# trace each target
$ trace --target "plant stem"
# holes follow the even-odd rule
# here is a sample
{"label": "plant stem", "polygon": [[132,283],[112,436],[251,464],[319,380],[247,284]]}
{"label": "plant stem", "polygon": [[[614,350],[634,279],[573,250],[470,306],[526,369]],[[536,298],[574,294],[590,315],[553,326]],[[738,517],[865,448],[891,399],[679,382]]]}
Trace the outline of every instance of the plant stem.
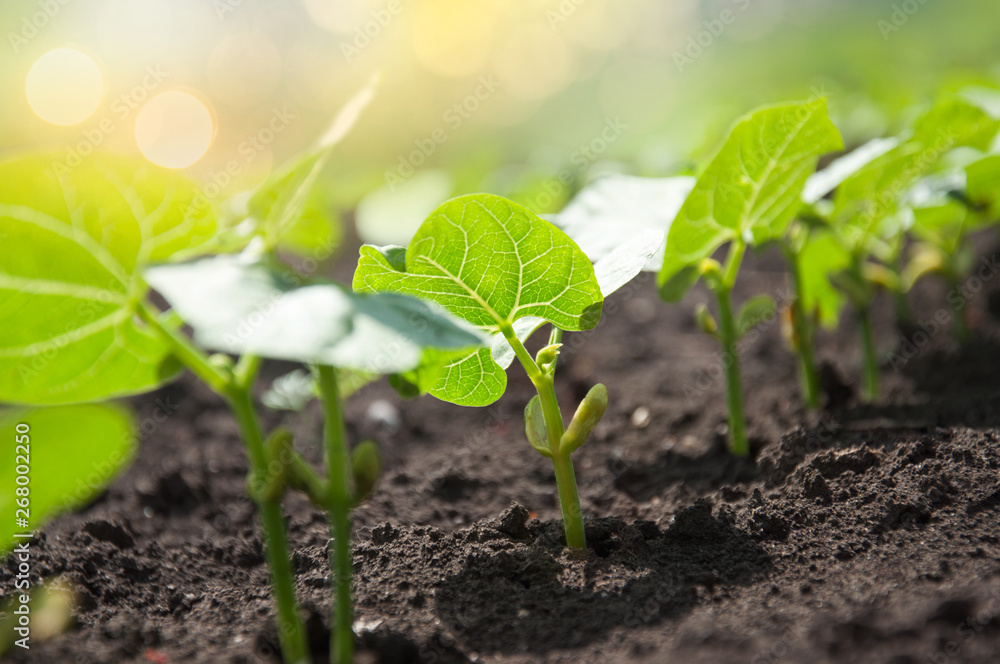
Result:
{"label": "plant stem", "polygon": [[[154,308],[146,302],[138,307],[138,314],[170,344],[175,356],[211,388],[228,401],[239,426],[248,458],[251,474],[263,478],[268,472],[263,435],[249,389],[259,365],[259,359],[252,357],[241,358],[239,376],[228,375],[210,362],[203,352],[178,330],[162,325]],[[294,581],[280,502],[275,500],[258,500],[257,505],[265,542],[265,551],[270,572],[272,593],[279,623],[279,635],[283,659],[288,664],[307,664],[309,657],[304,628],[295,596]]]}
{"label": "plant stem", "polygon": [[[258,500],[257,505],[265,541],[265,551],[270,572],[272,590],[278,619],[282,656],[286,663],[305,664],[310,660],[304,629],[295,596],[294,575],[289,554],[284,522],[280,502],[273,500]],[[268,472],[262,434],[249,388],[232,386],[227,394],[242,435],[250,463],[251,473],[261,476]]]}
{"label": "plant stem", "polygon": [[749,456],[749,448],[743,404],[741,373],[737,345],[739,338],[739,332],[736,327],[731,300],[731,294],[746,247],[744,242],[738,240],[731,243],[721,282],[715,285],[714,289],[719,308],[719,324],[723,347],[723,361],[726,366],[727,386],[727,397],[730,433],[730,452],[740,456]]}
{"label": "plant stem", "polygon": [[719,306],[720,328],[723,345],[723,362],[726,368],[727,386],[727,397],[730,431],[730,452],[740,456],[749,456],[749,443],[747,437],[743,403],[741,373],[737,345],[738,338],[731,303],[731,291],[724,288],[715,292]]}
{"label": "plant stem", "polygon": [[862,345],[864,382],[863,383],[863,396],[865,400],[871,402],[877,400],[879,396],[879,370],[872,324],[870,307],[864,307],[858,309]]}
{"label": "plant stem", "polygon": [[350,510],[352,505],[350,478],[350,460],[346,439],[346,432],[336,369],[328,366],[318,366],[317,371],[325,419],[324,427],[327,459],[329,523],[333,540],[330,563],[331,567],[331,585],[335,598],[333,614],[331,618],[331,664],[350,664],[353,658],[354,646],[352,594],[352,563]]}
{"label": "plant stem", "polygon": [[[554,380],[551,374],[542,372],[508,324],[500,329],[511,345],[525,370],[535,387],[540,399],[547,436],[555,473],[566,537],[567,546],[579,549],[586,549],[586,542],[584,522],[574,470],[570,454],[560,449],[562,436],[565,432],[564,423],[554,388]],[[561,337],[561,332],[557,335],[554,331],[550,339],[558,341]]]}
{"label": "plant stem", "polygon": [[206,355],[198,348],[180,331],[162,324],[159,317],[160,313],[153,306],[146,303],[141,303],[137,310],[138,315],[163,337],[170,345],[174,355],[190,370],[219,395],[225,396],[231,385],[232,377],[210,362]]}
{"label": "plant stem", "polygon": [[792,301],[790,306],[794,330],[796,351],[798,360],[803,398],[807,407],[814,410],[820,407],[820,389],[818,373],[816,366],[814,352],[815,329],[804,311],[803,298],[804,291],[798,257],[790,253],[786,253],[792,278],[792,284],[794,292]]}

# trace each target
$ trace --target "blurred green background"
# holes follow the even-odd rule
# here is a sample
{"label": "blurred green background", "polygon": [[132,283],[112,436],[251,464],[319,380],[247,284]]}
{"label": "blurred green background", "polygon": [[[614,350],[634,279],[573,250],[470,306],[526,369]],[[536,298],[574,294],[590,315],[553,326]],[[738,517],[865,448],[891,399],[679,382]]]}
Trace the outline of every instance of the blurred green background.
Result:
{"label": "blurred green background", "polygon": [[[45,149],[67,156],[90,147],[140,153],[135,124],[148,100],[164,92],[185,91],[201,101],[211,119],[211,141],[186,171],[232,195],[259,182],[269,170],[319,136],[342,104],[376,72],[382,72],[377,95],[324,174],[324,196],[330,206],[349,211],[374,190],[383,189],[363,204],[370,218],[399,216],[404,227],[410,210],[420,215],[449,194],[482,189],[513,196],[542,212],[556,210],[589,177],[608,169],[657,176],[683,171],[712,148],[734,117],[761,103],[828,95],[832,113],[849,145],[888,132],[938,92],[970,84],[993,85],[1000,75],[1000,6],[992,0],[326,0],[6,0],[0,9],[7,44],[0,75],[7,97],[0,109],[0,142],[8,153]],[[42,55],[59,48],[76,49],[90,57],[102,73],[100,101],[84,121],[68,126],[54,125],[38,116],[25,89],[29,72]],[[186,119],[168,111],[145,123],[160,141],[185,146]],[[47,84],[49,98],[72,88],[57,78]],[[392,229],[373,229],[367,239],[394,240]]]}

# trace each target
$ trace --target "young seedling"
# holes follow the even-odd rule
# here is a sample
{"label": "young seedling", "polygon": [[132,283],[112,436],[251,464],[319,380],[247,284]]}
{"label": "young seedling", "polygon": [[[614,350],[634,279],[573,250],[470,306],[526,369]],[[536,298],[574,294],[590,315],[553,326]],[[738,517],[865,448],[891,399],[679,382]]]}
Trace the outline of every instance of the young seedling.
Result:
{"label": "young seedling", "polygon": [[[538,392],[525,410],[526,433],[531,446],[553,462],[568,547],[586,548],[584,525],[571,454],[584,444],[606,409],[607,392],[603,384],[593,386],[566,427],[553,385],[563,331],[589,330],[599,322],[604,296],[633,277],[656,248],[662,236],[646,237],[596,267],[566,234],[518,204],[494,195],[476,194],[452,199],[435,210],[418,230],[408,248],[363,246],[353,284],[358,293],[396,292],[430,299],[494,338],[493,347],[472,352],[442,354],[395,381],[411,394],[428,393],[442,400],[466,406],[486,406],[501,397],[506,389],[506,369],[515,355]],[[525,349],[524,339],[546,322],[552,326],[548,344],[534,357]]]}
{"label": "young seedling", "polygon": [[843,294],[830,282],[830,275],[848,268],[849,257],[830,229],[820,211],[828,201],[822,200],[848,177],[866,164],[898,145],[897,139],[875,139],[832,162],[825,168],[809,177],[802,193],[803,206],[783,237],[777,242],[788,264],[791,295],[787,303],[785,336],[797,358],[803,401],[808,408],[817,409],[821,406],[819,375],[815,358],[815,341],[820,327],[833,328],[838,322],[843,304]]}
{"label": "young seedling", "polygon": [[[145,279],[173,306],[173,311],[194,329],[196,345],[241,356],[234,368],[221,367],[223,394],[230,399],[246,438],[253,441],[250,494],[261,506],[279,504],[287,488],[299,490],[330,516],[332,586],[336,601],[333,616],[332,661],[343,664],[352,660],[353,645],[351,595],[351,535],[350,512],[369,493],[378,475],[379,461],[377,450],[372,444],[361,444],[349,455],[341,403],[340,370],[366,372],[401,372],[418,366],[430,348],[464,352],[481,344],[483,339],[423,302],[399,295],[358,295],[335,283],[303,279],[270,256],[211,257],[188,263],[148,268]],[[280,429],[264,441],[248,390],[261,357],[300,362],[312,366],[324,413],[326,477],[318,476],[292,446],[291,435]],[[192,354],[191,364],[206,373],[212,363],[180,336],[166,332],[178,351]],[[145,314],[153,326],[158,317]]]}
{"label": "young seedling", "polygon": [[[729,418],[730,450],[737,455],[750,454],[744,415],[738,342],[748,323],[775,306],[770,299],[754,298],[736,316],[731,296],[747,246],[757,246],[783,237],[794,215],[802,205],[801,193],[821,154],[842,148],[840,135],[827,116],[825,99],[763,108],[738,121],[730,135],[699,177],[669,229],[662,266],[658,280],[661,298],[676,302],[700,278],[715,295],[718,306],[718,324],[705,309],[698,312],[699,326],[721,340],[726,371]],[[728,256],[722,265],[711,257],[715,251],[728,242]]]}
{"label": "young seedling", "polygon": [[850,173],[837,184],[831,205],[817,206],[813,211],[826,220],[841,250],[847,257],[846,269],[830,275],[833,282],[846,296],[857,314],[860,325],[863,366],[863,397],[870,401],[879,398],[879,365],[872,326],[871,307],[880,288],[898,294],[905,294],[907,285],[898,268],[898,258],[907,229],[906,195],[917,180],[932,170],[948,152],[959,146],[984,147],[997,132],[998,123],[980,108],[962,98],[951,98],[938,103],[916,121],[911,135],[872,159],[853,162],[859,166],[852,172],[846,167],[840,171]]}
{"label": "young seedling", "polygon": [[[220,228],[215,207],[195,185],[178,174],[120,157],[94,155],[74,169],[61,168],[57,156],[30,157],[0,165],[0,305],[0,402],[52,404],[102,400],[150,391],[189,369],[229,403],[239,425],[250,466],[248,493],[259,509],[284,661],[293,664],[311,661],[296,597],[281,502],[288,488],[301,491],[330,515],[333,609],[331,661],[348,664],[353,652],[349,510],[371,490],[378,473],[378,452],[369,444],[359,445],[351,457],[345,440],[337,370],[343,368],[366,374],[401,372],[419,365],[430,352],[455,352],[483,345],[481,335],[424,302],[399,295],[356,295],[341,285],[303,277],[276,258],[277,249],[294,250],[330,237],[319,224],[306,225],[317,233],[305,232],[301,224],[319,168],[370,96],[370,88],[351,101],[317,147],[270,178],[249,198],[249,217],[234,227]],[[290,435],[280,430],[265,436],[251,395],[262,357],[299,361],[314,367],[325,412],[326,476],[320,478],[293,448]],[[118,435],[100,446],[101,430],[82,430],[93,447],[76,447],[81,437],[49,434],[50,440],[72,439],[81,459],[103,454],[108,446],[126,439]],[[222,255],[185,264],[175,261],[220,249],[246,249],[238,256]],[[151,303],[149,283],[176,308],[163,313]],[[39,489],[38,511],[54,508]],[[182,332],[184,322],[195,330],[195,341]],[[73,479],[77,466],[67,467],[65,479]],[[50,467],[54,488],[64,486]],[[240,356],[209,355],[205,348]],[[89,410],[80,416],[84,426],[93,415]]]}
{"label": "young seedling", "polygon": [[[991,220],[988,205],[974,203],[965,190],[966,180],[962,171],[958,170],[924,179],[910,194],[908,202],[912,218],[910,232],[916,241],[910,249],[909,258],[902,273],[902,279],[906,289],[912,288],[921,277],[933,274],[942,278],[949,287],[948,302],[953,307],[954,334],[960,344],[968,340],[968,327],[966,319],[966,301],[961,284],[971,271],[975,261],[975,251],[969,240],[969,234],[987,226]],[[979,183],[974,181],[970,190],[978,192]],[[971,169],[974,175],[978,169]]]}

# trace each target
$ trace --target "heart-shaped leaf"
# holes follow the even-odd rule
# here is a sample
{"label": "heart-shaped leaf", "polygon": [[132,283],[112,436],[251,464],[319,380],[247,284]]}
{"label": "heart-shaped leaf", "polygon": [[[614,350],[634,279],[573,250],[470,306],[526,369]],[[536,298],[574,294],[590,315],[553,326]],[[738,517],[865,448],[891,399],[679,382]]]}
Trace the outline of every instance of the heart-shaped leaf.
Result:
{"label": "heart-shaped leaf", "polygon": [[143,296],[145,287],[139,275],[145,264],[196,251],[216,232],[216,213],[192,182],[176,173],[126,158],[94,155],[70,170],[54,156],[32,156],[0,165],[0,359],[0,401],[48,404],[96,400],[149,390],[174,376],[181,368],[159,336],[134,321],[135,303]]}
{"label": "heart-shaped leaf", "polygon": [[[603,297],[591,261],[566,234],[520,205],[492,194],[474,194],[450,200],[437,209],[420,227],[408,249],[363,246],[353,285],[358,292],[399,292],[429,299],[491,335],[526,318],[540,319],[568,331],[592,329],[600,319]],[[439,381],[424,388],[438,398],[463,405],[489,405],[504,393],[507,377],[486,348],[473,353],[449,358]]]}
{"label": "heart-shaped leaf", "polygon": [[376,374],[408,371],[419,364],[426,349],[466,349],[482,345],[486,338],[430,303],[400,294],[356,294],[340,284],[315,280],[304,282],[292,269],[277,263],[252,262],[237,256],[218,256],[189,263],[149,267],[146,279],[194,330],[196,339],[204,347],[227,352],[324,365]]}
{"label": "heart-shaped leaf", "polygon": [[658,278],[662,298],[677,301],[697,278],[695,266],[726,242],[739,239],[752,245],[781,236],[802,204],[801,195],[809,175],[814,172],[820,155],[843,148],[839,133],[828,117],[825,99],[808,102],[767,107],[752,113],[738,122],[723,145],[700,176],[668,232],[663,264]]}

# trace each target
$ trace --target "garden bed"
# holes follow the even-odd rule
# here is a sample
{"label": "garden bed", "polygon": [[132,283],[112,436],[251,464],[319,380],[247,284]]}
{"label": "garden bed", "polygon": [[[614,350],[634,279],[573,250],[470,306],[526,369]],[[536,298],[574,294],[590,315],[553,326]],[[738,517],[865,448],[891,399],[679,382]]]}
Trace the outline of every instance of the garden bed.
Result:
{"label": "garden bed", "polygon": [[[566,335],[557,388],[574,404],[598,378],[611,392],[608,414],[575,458],[590,547],[584,560],[565,550],[551,464],[527,446],[520,415],[534,391],[520,371],[510,371],[510,392],[491,408],[467,409],[425,398],[403,403],[384,382],[367,387],[346,404],[352,441],[372,436],[383,448],[386,470],[374,495],[355,512],[356,613],[361,662],[914,662],[996,662],[1000,656],[999,412],[997,322],[987,311],[992,282],[971,300],[974,341],[959,352],[946,330],[931,335],[913,359],[883,365],[884,395],[879,405],[860,405],[850,391],[860,363],[852,320],[818,341],[831,406],[820,416],[802,411],[793,357],[780,342],[780,323],[765,324],[742,353],[753,462],[725,453],[725,388],[716,341],[695,329],[692,312],[710,294],[698,287],[678,306],[660,303],[648,273],[609,299],[597,330]],[[222,402],[194,380],[186,379],[135,401],[145,432],[137,461],[95,505],[49,524],[35,546],[34,575],[68,575],[80,588],[79,626],[69,633],[9,658],[13,662],[269,662],[277,660],[268,578],[255,513],[245,494],[246,465],[234,422]],[[329,602],[326,518],[297,494],[286,501],[300,596],[314,614],[310,624],[320,657]],[[745,265],[736,297],[786,289],[782,263],[775,255]],[[319,460],[321,415],[313,402],[305,419],[269,414],[271,425],[287,420],[307,456]],[[911,294],[916,320],[930,320],[945,302],[943,289],[927,281]],[[875,313],[880,347],[888,351],[903,337],[893,328],[892,305],[884,301]]]}

